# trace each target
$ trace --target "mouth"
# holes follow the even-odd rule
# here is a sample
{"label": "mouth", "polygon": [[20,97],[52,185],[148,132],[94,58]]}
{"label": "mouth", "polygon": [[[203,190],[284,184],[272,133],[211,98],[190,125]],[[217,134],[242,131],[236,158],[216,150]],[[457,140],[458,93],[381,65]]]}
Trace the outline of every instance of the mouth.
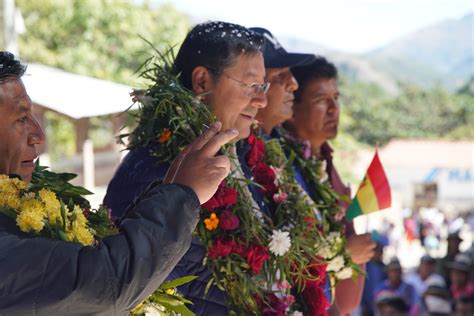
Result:
{"label": "mouth", "polygon": [[243,114],[240,114],[243,118],[250,121],[254,121],[255,117],[256,116],[245,114],[241,113]]}
{"label": "mouth", "polygon": [[33,168],[34,170],[36,163],[35,165],[35,160],[38,158],[36,157],[30,160],[25,160],[21,162],[21,166],[24,168]]}

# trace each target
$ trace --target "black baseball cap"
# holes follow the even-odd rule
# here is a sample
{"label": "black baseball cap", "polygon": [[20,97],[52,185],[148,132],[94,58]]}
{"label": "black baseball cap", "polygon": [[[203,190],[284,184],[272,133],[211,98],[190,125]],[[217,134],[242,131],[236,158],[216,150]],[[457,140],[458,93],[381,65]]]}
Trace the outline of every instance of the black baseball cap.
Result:
{"label": "black baseball cap", "polygon": [[266,29],[259,27],[254,27],[249,29],[261,35],[265,38],[265,41],[263,53],[265,65],[265,68],[283,68],[288,67],[303,66],[309,64],[315,60],[315,55],[311,54],[293,53],[288,53],[281,45],[271,32]]}

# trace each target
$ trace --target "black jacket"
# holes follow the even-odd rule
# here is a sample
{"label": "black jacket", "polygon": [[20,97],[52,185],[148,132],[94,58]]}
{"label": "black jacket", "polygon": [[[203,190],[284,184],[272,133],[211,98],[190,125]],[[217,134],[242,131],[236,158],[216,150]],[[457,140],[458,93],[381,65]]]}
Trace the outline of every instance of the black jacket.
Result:
{"label": "black jacket", "polygon": [[173,184],[167,185],[152,186],[130,207],[134,209],[120,225],[121,233],[115,236],[107,237],[95,247],[83,246],[79,244],[42,238],[30,238],[23,235],[11,220],[0,215],[0,315],[125,315],[159,286],[189,248],[192,233],[198,221],[198,212],[199,202],[194,192],[188,187]]}

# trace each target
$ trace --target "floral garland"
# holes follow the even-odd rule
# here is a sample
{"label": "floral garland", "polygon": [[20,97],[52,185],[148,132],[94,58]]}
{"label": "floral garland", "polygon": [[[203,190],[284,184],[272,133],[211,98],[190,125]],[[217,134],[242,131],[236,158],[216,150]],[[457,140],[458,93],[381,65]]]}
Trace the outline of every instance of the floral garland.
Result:
{"label": "floral garland", "polygon": [[350,197],[339,194],[332,189],[327,172],[327,164],[325,160],[319,159],[312,155],[309,141],[301,141],[282,128],[277,128],[278,133],[282,136],[278,139],[285,152],[291,152],[295,157],[294,163],[302,172],[309,187],[309,191],[318,207],[322,216],[323,230],[328,237],[318,248],[318,254],[328,261],[327,271],[331,278],[337,281],[351,277],[355,277],[361,272],[358,266],[352,262],[351,258],[345,246],[346,242],[345,236],[346,224],[343,220],[345,217],[344,209],[339,205],[339,201],[350,201]]}
{"label": "floral garland", "polygon": [[[96,210],[91,210],[89,202],[82,195],[93,194],[84,188],[68,183],[77,175],[69,173],[53,173],[37,163],[31,182],[29,185],[18,178],[0,174],[0,212],[13,220],[22,232],[33,237],[37,236],[79,243],[87,246],[96,244],[98,240],[118,233],[118,228],[114,225],[110,215],[110,211],[101,206]],[[184,316],[190,316],[194,314],[184,305],[191,302],[177,293],[175,288],[193,280],[195,276],[190,276],[177,279],[164,283],[151,295],[147,299],[132,310],[130,315],[145,315],[147,311],[156,310],[162,315],[174,315],[178,313]]]}
{"label": "floral garland", "polygon": [[[219,187],[215,195],[202,206],[196,233],[207,253],[204,260],[212,274],[206,290],[213,284],[226,293],[230,315],[287,315],[307,307],[295,304],[295,299],[301,295],[309,282],[323,282],[325,263],[333,264],[318,253],[325,247],[343,247],[342,239],[324,237],[316,215],[318,206],[309,198],[294,179],[292,165],[295,157],[287,158],[277,141],[265,143],[252,135],[248,140],[253,143],[247,162],[252,166],[253,181],[245,178],[238,162],[234,145],[224,146],[223,151],[233,162],[232,172]],[[168,163],[188,144],[200,134],[204,126],[216,120],[206,105],[199,102],[192,92],[182,86],[173,71],[173,57],[170,53],[158,54],[157,58],[150,58],[144,65],[145,69],[142,76],[152,81],[152,85],[145,90],[133,92],[134,100],[139,103],[138,112],[134,113],[139,123],[133,132],[119,137],[130,138],[129,149],[152,144],[151,154],[157,157],[157,163]],[[249,192],[249,185],[260,186],[267,202],[273,203],[274,213],[270,216],[261,212]],[[314,310],[311,315],[317,315],[318,311]],[[320,306],[312,307],[319,310]]]}

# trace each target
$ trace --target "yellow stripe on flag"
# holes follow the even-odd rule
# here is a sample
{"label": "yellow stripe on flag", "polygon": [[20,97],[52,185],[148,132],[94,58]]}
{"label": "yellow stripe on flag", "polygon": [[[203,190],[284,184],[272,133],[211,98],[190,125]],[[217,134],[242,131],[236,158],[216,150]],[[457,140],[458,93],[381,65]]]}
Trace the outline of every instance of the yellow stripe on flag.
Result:
{"label": "yellow stripe on flag", "polygon": [[356,196],[360,206],[364,214],[376,211],[379,209],[375,192],[371,182],[369,178],[365,176],[360,186]]}

